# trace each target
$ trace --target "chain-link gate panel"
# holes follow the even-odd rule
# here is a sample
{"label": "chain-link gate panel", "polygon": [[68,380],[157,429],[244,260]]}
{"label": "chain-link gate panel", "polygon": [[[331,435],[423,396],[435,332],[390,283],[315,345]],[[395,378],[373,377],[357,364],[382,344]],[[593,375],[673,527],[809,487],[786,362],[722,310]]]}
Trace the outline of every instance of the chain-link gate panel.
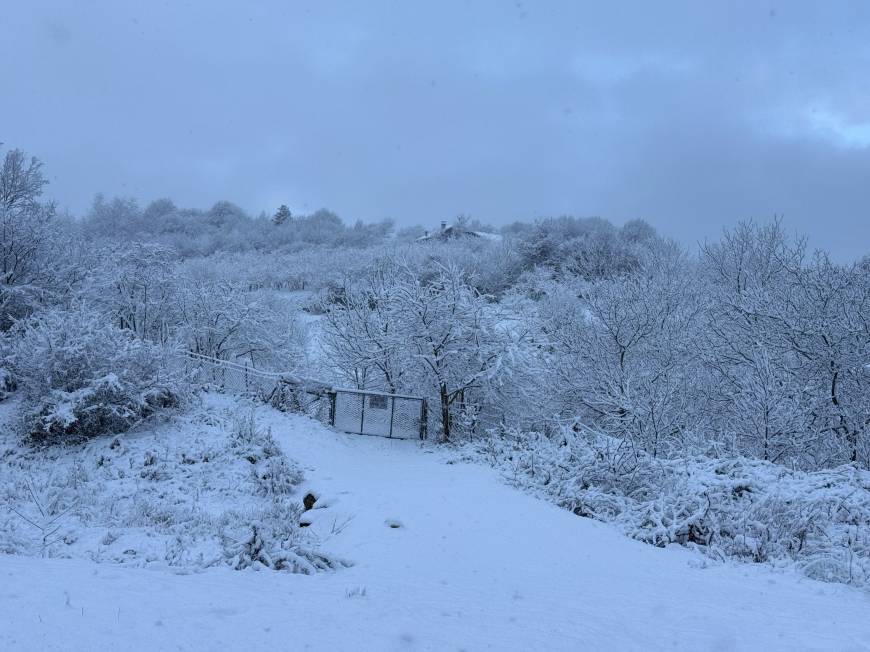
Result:
{"label": "chain-link gate panel", "polygon": [[394,397],[392,400],[393,410],[391,417],[391,436],[403,438],[425,438],[425,425],[426,419],[425,400],[417,398]]}
{"label": "chain-link gate panel", "polygon": [[363,421],[364,395],[355,393],[337,392],[335,397],[333,423],[332,425],[342,431],[362,433]]}

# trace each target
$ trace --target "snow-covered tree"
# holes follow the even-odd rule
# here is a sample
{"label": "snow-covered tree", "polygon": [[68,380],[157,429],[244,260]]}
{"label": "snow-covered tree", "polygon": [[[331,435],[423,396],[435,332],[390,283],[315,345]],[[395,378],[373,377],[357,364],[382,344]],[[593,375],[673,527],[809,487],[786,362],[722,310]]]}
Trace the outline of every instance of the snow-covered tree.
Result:
{"label": "snow-covered tree", "polygon": [[386,258],[378,261],[361,277],[346,276],[328,298],[329,304],[324,316],[324,346],[330,357],[330,363],[359,388],[371,388],[384,390],[394,393],[405,387],[405,378],[411,367],[411,358],[402,341],[401,323],[395,320],[395,307],[392,302],[396,284],[399,279],[400,267],[394,260]]}
{"label": "snow-covered tree", "polygon": [[868,388],[867,361],[870,357],[870,287],[862,267],[834,265],[823,253],[807,257],[804,241],[788,238],[779,221],[763,226],[747,222],[726,233],[722,241],[704,248],[704,267],[711,280],[710,291],[714,298],[708,316],[708,346],[704,360],[718,381],[713,388],[721,430],[730,431],[741,443],[740,452],[779,462],[814,468],[824,467],[844,461],[861,461],[866,465],[867,393]]}
{"label": "snow-covered tree", "polygon": [[294,371],[304,353],[304,332],[292,317],[282,313],[267,301],[248,292],[243,288],[227,282],[192,282],[186,279],[180,286],[177,301],[179,316],[176,336],[184,348],[191,352],[224,360],[230,360],[255,367],[283,371]]}
{"label": "snow-covered tree", "polygon": [[490,384],[497,375],[511,348],[512,334],[483,296],[467,283],[464,271],[457,267],[437,264],[429,271],[415,269],[405,261],[386,259],[361,282],[349,282],[333,300],[327,314],[327,346],[337,365],[358,381],[361,373],[376,373],[378,388],[424,393],[435,398],[442,437],[449,440],[453,427],[463,419],[473,419]]}
{"label": "snow-covered tree", "polygon": [[107,246],[99,252],[100,263],[89,278],[88,292],[94,305],[103,310],[118,327],[129,330],[138,337],[162,344],[168,344],[178,322],[179,276],[174,264],[175,252],[159,244],[135,242],[131,244],[116,244]]}
{"label": "snow-covered tree", "polygon": [[490,308],[486,299],[465,281],[461,268],[437,266],[430,278],[422,277],[406,266],[402,269],[392,297],[396,320],[400,325],[418,370],[437,393],[442,437],[447,441],[451,436],[451,429],[457,419],[469,416],[470,412],[480,407],[475,398],[485,392],[490,381],[496,377],[510,346],[510,333],[500,327],[498,315]]}
{"label": "snow-covered tree", "polygon": [[142,213],[136,199],[129,197],[116,197],[109,199],[102,194],[97,194],[94,198],[89,212],[84,223],[88,234],[113,239],[127,239],[143,227],[142,220]]}
{"label": "snow-covered tree", "polygon": [[279,226],[291,220],[292,216],[290,210],[286,205],[282,204],[277,210],[272,219],[273,224]]}
{"label": "snow-covered tree", "polygon": [[36,158],[28,159],[22,151],[16,149],[6,153],[0,172],[0,331],[7,330],[16,319],[26,316],[33,309],[46,278],[50,260],[49,252],[52,235],[52,223],[55,213],[54,204],[39,201],[47,181],[42,171],[42,163]]}
{"label": "snow-covered tree", "polygon": [[558,294],[549,310],[548,329],[555,347],[554,358],[564,415],[576,417],[587,426],[599,429],[655,456],[668,454],[695,444],[704,412],[700,399],[698,370],[696,364],[700,320],[705,303],[692,274],[685,273],[689,264],[684,254],[672,245],[666,245],[648,258],[637,272],[614,280],[581,285],[576,300]]}

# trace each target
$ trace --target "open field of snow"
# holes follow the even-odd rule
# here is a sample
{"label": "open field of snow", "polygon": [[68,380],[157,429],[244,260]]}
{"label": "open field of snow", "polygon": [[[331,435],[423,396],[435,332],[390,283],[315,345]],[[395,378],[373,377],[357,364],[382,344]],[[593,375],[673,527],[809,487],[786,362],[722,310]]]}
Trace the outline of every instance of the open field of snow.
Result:
{"label": "open field of snow", "polygon": [[257,415],[289,456],[302,466],[306,478],[299,494],[310,490],[319,497],[314,509],[304,514],[322,550],[353,563],[353,567],[306,576],[268,571],[234,571],[222,567],[188,574],[71,560],[0,556],[0,650],[103,650],[107,649],[178,650],[248,649],[261,650],[870,650],[870,596],[843,585],[825,584],[758,566],[716,565],[685,549],[657,549],[625,538],[609,527],[574,515],[502,484],[494,470],[465,463],[450,464],[450,453],[415,443],[337,434],[306,418],[260,408]]}

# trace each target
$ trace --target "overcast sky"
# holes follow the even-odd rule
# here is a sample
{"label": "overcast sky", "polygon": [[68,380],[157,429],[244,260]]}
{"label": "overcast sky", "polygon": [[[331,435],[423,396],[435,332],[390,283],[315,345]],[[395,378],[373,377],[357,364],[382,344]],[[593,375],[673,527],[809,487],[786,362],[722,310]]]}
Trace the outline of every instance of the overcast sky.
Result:
{"label": "overcast sky", "polygon": [[0,141],[42,157],[52,181],[49,194],[78,214],[86,210],[95,192],[135,196],[143,202],[167,195],[183,206],[207,207],[219,199],[230,199],[255,214],[284,202],[297,212],[328,206],[347,220],[393,218],[400,224],[432,224],[463,212],[493,224],[557,214],[598,215],[619,223],[631,218],[645,218],[662,232],[692,243],[738,220],[784,214],[787,225],[843,259],[870,252],[870,2],[850,2],[541,2],[232,2],[0,1]]}

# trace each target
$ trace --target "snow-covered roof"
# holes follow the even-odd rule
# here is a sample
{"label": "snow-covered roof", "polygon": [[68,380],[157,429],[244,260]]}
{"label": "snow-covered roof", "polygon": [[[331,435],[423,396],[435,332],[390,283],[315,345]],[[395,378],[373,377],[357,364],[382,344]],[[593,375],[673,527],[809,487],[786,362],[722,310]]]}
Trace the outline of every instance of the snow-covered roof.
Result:
{"label": "snow-covered roof", "polygon": [[464,237],[474,237],[481,238],[492,241],[502,241],[502,236],[495,233],[466,229],[458,225],[444,226],[439,230],[427,233],[416,240],[419,241],[425,241],[437,239],[444,239]]}
{"label": "snow-covered roof", "polygon": [[477,236],[491,241],[500,241],[503,239],[502,235],[495,233],[479,231],[472,232]]}

